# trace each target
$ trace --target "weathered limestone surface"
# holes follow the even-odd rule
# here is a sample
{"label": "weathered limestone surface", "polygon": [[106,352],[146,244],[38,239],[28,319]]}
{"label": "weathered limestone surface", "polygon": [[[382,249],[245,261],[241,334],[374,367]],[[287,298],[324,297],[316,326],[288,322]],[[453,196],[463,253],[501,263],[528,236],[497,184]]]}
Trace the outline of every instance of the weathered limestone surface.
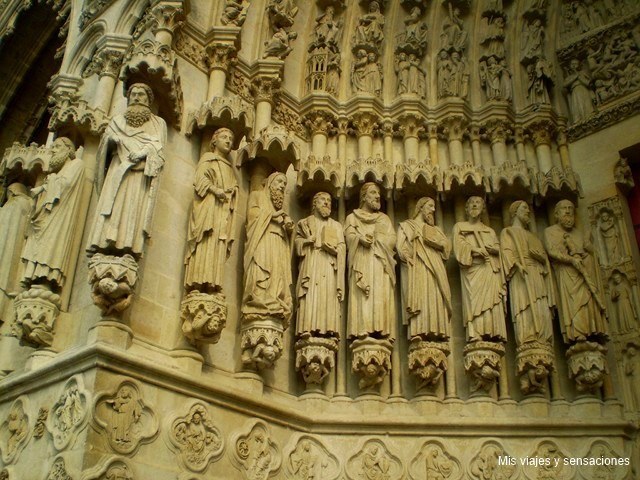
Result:
{"label": "weathered limestone surface", "polygon": [[[632,479],[640,472],[640,260],[634,226],[638,224],[636,182],[640,161],[640,9],[634,0],[496,0],[360,0],[104,0],[36,2],[0,1],[0,70],[4,78],[0,124],[0,479],[112,480],[293,479],[299,480]],[[576,457],[621,459],[621,465],[576,466],[563,460]],[[550,460],[550,465],[522,465],[524,456]],[[49,29],[34,34],[45,17]]]}

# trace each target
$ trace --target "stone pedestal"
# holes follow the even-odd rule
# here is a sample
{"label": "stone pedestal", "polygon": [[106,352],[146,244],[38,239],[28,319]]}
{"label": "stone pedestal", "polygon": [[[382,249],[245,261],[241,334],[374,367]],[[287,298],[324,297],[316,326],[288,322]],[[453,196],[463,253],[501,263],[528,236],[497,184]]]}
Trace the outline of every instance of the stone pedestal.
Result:
{"label": "stone pedestal", "polygon": [[489,395],[497,380],[500,376],[500,361],[505,352],[504,345],[496,342],[478,341],[466,345],[464,349],[464,363],[465,369],[471,380],[470,389],[472,396],[479,395]]}
{"label": "stone pedestal", "polygon": [[408,367],[410,372],[416,377],[418,390],[422,393],[434,395],[440,380],[443,374],[447,369],[447,356],[450,351],[448,343],[444,342],[431,342],[413,339],[409,347],[409,358]]}
{"label": "stone pedestal", "polygon": [[282,320],[275,318],[264,318],[256,316],[245,317],[241,332],[242,363],[244,367],[253,370],[259,371],[272,368],[280,357],[283,350],[283,336],[284,328],[282,324]]}
{"label": "stone pedestal", "polygon": [[20,333],[22,341],[37,347],[48,347],[52,345],[54,324],[59,312],[60,300],[60,296],[52,292],[43,286],[35,285],[28,290],[19,294],[15,300],[16,324]]}
{"label": "stone pedestal", "polygon": [[306,393],[318,392],[322,393],[322,385],[324,380],[334,367],[335,363],[335,358],[338,347],[338,340],[334,338],[312,337],[309,337],[298,340],[295,345],[296,353],[296,370],[301,372],[307,387]]}
{"label": "stone pedestal", "polygon": [[218,342],[223,329],[226,325],[227,313],[227,308],[224,294],[220,292],[210,294],[193,291],[186,295],[181,304],[181,313],[182,331],[185,336],[192,345],[205,344],[214,344]]}
{"label": "stone pedestal", "polygon": [[352,341],[351,347],[353,356],[352,363],[352,372],[357,374],[361,377],[358,384],[362,393],[378,393],[380,384],[391,370],[391,354],[393,346],[391,341],[384,339],[377,339],[369,337]]}
{"label": "stone pedestal", "polygon": [[569,376],[575,381],[577,390],[580,392],[595,394],[600,387],[602,387],[605,375],[609,373],[606,363],[606,347],[596,342],[586,341],[582,341],[576,343],[569,348],[566,353],[569,370]]}
{"label": "stone pedestal", "polygon": [[96,253],[89,259],[89,282],[92,286],[92,297],[95,304],[101,309],[103,316],[118,314],[128,308],[131,303],[134,289],[138,276],[138,265],[135,259],[129,254],[117,256]]}
{"label": "stone pedestal", "polygon": [[520,389],[525,394],[531,394],[544,393],[546,390],[546,381],[553,368],[553,353],[551,345],[545,343],[535,342],[528,342],[518,347],[516,357],[516,372],[520,379]]}

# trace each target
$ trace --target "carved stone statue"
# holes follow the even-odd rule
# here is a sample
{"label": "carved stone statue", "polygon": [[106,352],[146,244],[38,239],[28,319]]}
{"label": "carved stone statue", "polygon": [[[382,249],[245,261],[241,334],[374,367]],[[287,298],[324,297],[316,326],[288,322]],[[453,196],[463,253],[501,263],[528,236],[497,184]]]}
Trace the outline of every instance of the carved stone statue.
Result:
{"label": "carved stone statue", "polygon": [[451,249],[451,244],[440,228],[436,226],[434,221],[435,201],[428,197],[423,197],[417,202],[413,219],[401,222],[397,237],[397,249],[402,268],[403,308],[405,312],[405,323],[409,326],[408,330],[409,338],[420,337],[426,340],[449,340],[451,309],[451,295],[444,262],[448,259]]}
{"label": "carved stone statue", "polygon": [[195,196],[190,218],[185,261],[185,286],[189,291],[194,290],[211,293],[222,290],[225,262],[229,255],[235,233],[235,208],[238,185],[234,170],[228,158],[229,153],[233,144],[234,136],[230,129],[220,128],[214,134],[211,141],[212,152],[204,155],[200,160],[194,180]]}
{"label": "carved stone statue", "polygon": [[[153,101],[153,91],[145,84],[137,83],[130,86],[127,93],[128,101],[127,111],[122,115],[116,115],[109,123],[98,147],[97,162],[97,187],[100,195],[95,222],[89,236],[88,252],[92,254],[96,252],[109,253],[129,253],[137,259],[142,255],[145,239],[150,236],[152,215],[158,187],[158,178],[165,161],[163,148],[166,142],[167,132],[165,121],[151,112],[150,106]],[[102,181],[105,163],[110,159],[106,178]]]}
{"label": "carved stone statue", "polygon": [[549,261],[541,241],[528,230],[531,221],[529,207],[525,201],[516,201],[510,206],[509,211],[512,221],[512,226],[504,228],[500,235],[502,265],[509,285],[509,301],[518,349],[517,356],[517,372],[521,377],[521,388],[524,393],[532,393],[543,390],[543,381],[548,375],[552,367],[553,358],[552,353],[553,330],[552,325],[552,309],[554,305],[553,290]]}
{"label": "carved stone statue", "polygon": [[5,302],[16,290],[18,286],[17,277],[17,269],[26,234],[26,229],[33,203],[27,192],[27,187],[20,183],[12,183],[8,188],[8,198],[6,202],[0,209],[0,321],[5,320],[3,313]]}
{"label": "carved stone statue", "polygon": [[409,93],[409,87],[408,89],[409,80],[410,64],[408,60],[407,54],[404,52],[398,52],[395,57],[395,70],[397,77],[397,94],[400,95],[404,94]]}
{"label": "carved stone statue", "polygon": [[284,28],[280,28],[275,32],[270,40],[264,43],[265,47],[263,58],[276,57],[282,60],[286,58],[293,49],[290,45],[291,40],[297,39],[297,32],[287,32]]}
{"label": "carved stone statue", "polygon": [[594,110],[595,95],[591,88],[591,79],[588,74],[581,69],[580,61],[575,57],[570,62],[567,74],[564,81],[564,87],[568,93],[569,99],[569,106],[573,120],[576,123],[587,118]]}
{"label": "carved stone statue", "polygon": [[328,6],[325,11],[316,18],[315,35],[315,47],[325,45],[332,50],[337,51],[340,40],[342,27],[342,20],[335,20],[335,8],[332,6]]}
{"label": "carved stone statue", "polygon": [[421,67],[419,58],[415,54],[411,53],[408,58],[409,66],[409,71],[407,88],[408,92],[416,94],[422,98],[426,98],[426,71]]}
{"label": "carved stone statue", "polygon": [[298,222],[296,233],[295,250],[300,259],[300,265],[296,290],[298,301],[298,317],[296,330],[298,336],[317,334],[339,336],[341,315],[341,304],[345,293],[344,282],[345,260],[345,244],[341,224],[330,218],[331,210],[331,196],[327,193],[321,192],[314,195],[312,215]]}
{"label": "carved stone statue", "polygon": [[522,57],[523,60],[534,60],[544,56],[544,50],[545,30],[541,20],[537,18],[532,21],[524,25],[523,30]]}
{"label": "carved stone statue", "polygon": [[527,66],[528,82],[528,91],[527,96],[530,105],[550,104],[549,87],[553,85],[550,66],[545,58],[538,58],[535,62]]}
{"label": "carved stone statue", "polygon": [[624,373],[626,377],[625,382],[628,391],[630,403],[627,407],[629,410],[636,411],[640,408],[640,357],[637,345],[633,344],[629,344],[623,352],[623,365]]}
{"label": "carved stone statue", "polygon": [[363,49],[359,49],[356,53],[352,68],[351,80],[352,86],[354,92],[361,92],[366,91],[364,81],[365,69],[368,63],[367,52]]}
{"label": "carved stone statue", "polygon": [[394,288],[395,282],[395,269],[394,250],[396,237],[389,217],[380,211],[380,189],[375,183],[364,183],[360,195],[360,207],[347,216],[344,231],[348,249],[349,310],[348,336],[357,338],[372,335],[395,338],[394,320],[395,316]]}
{"label": "carved stone statue", "polygon": [[290,27],[293,23],[294,19],[300,9],[295,6],[295,0],[268,0],[267,11],[269,16],[270,22],[274,30],[285,27]]}
{"label": "carved stone statue", "polygon": [[614,213],[607,209],[604,209],[600,212],[597,233],[600,238],[601,246],[603,247],[605,258],[601,260],[603,264],[610,265],[614,265],[623,260],[624,254],[623,248],[620,239],[615,223],[615,218]]}
{"label": "carved stone statue", "polygon": [[62,137],[55,141],[51,148],[52,156],[49,167],[49,172],[43,184],[32,189],[31,193],[35,198],[35,207],[30,221],[31,231],[23,248],[22,259],[25,266],[22,281],[23,285],[45,284],[53,291],[61,289],[64,285],[70,260],[73,253],[72,249],[76,219],[80,202],[84,176],[84,166],[82,160],[75,157],[75,146],[68,138]]}
{"label": "carved stone statue", "polygon": [[512,318],[514,323],[516,339],[518,346],[530,342],[551,343],[553,334],[551,321],[552,317],[551,310],[554,304],[549,262],[541,241],[528,230],[530,223],[530,209],[525,201],[515,201],[509,209],[512,220],[512,226],[503,229],[500,236],[501,256],[505,274],[509,282],[509,294]]}
{"label": "carved stone statue", "polygon": [[246,10],[249,4],[244,2],[246,0],[226,0],[223,12],[221,16],[221,23],[224,25],[232,25],[240,27],[242,26],[246,18]]}
{"label": "carved stone statue", "polygon": [[405,26],[405,34],[404,41],[401,42],[401,45],[409,47],[418,52],[422,53],[426,47],[427,43],[428,28],[425,22],[419,20],[422,13],[419,6],[414,6],[411,10],[410,15],[404,20]]}
{"label": "carved stone statue", "polygon": [[631,285],[627,277],[616,268],[612,273],[609,287],[611,303],[614,316],[617,324],[616,333],[622,334],[634,332],[639,326],[638,321],[639,319],[634,302],[633,294]]}
{"label": "carved stone statue", "polygon": [[598,280],[595,261],[591,244],[575,227],[575,207],[570,200],[562,200],[556,204],[554,212],[556,224],[544,230],[544,241],[549,257],[553,263],[559,295],[558,302],[562,331],[565,342],[569,343],[606,337],[608,329],[603,305],[598,288]]}
{"label": "carved stone statue", "polygon": [[480,63],[480,72],[481,84],[485,92],[487,100],[501,100],[510,101],[512,97],[511,75],[503,60],[499,62],[496,57],[492,56],[485,61]]}
{"label": "carved stone statue", "polygon": [[455,256],[461,269],[463,316],[463,320],[467,330],[467,340],[472,342],[481,340],[506,342],[505,309],[505,301],[506,289],[500,265],[498,240],[494,230],[482,223],[480,216],[484,208],[484,201],[481,197],[473,196],[467,200],[465,209],[468,221],[456,223],[453,230],[453,246]]}
{"label": "carved stone statue", "polygon": [[369,6],[369,12],[361,16],[358,21],[353,41],[357,45],[362,45],[364,44],[377,49],[378,45],[384,40],[384,34],[383,32],[385,21],[384,15],[380,11],[380,5],[378,1],[372,1]]}
{"label": "carved stone statue", "polygon": [[292,278],[290,260],[290,236],[293,230],[294,224],[290,217],[283,211],[284,193],[288,181],[283,173],[275,172],[267,178],[264,189],[251,193],[247,213],[247,239],[244,252],[244,270],[245,276],[242,312],[245,317],[275,317],[288,324],[292,309],[292,301],[291,292]]}
{"label": "carved stone statue", "polygon": [[633,177],[633,173],[630,167],[626,158],[620,157],[616,164],[614,168],[614,179],[617,186],[622,190],[626,192],[634,187],[635,183]]}
{"label": "carved stone statue", "polygon": [[449,9],[448,16],[443,20],[441,38],[441,49],[449,51],[463,51],[466,47],[468,35],[464,28],[463,20],[460,17],[460,8],[451,8],[451,3],[448,3]]}
{"label": "carved stone statue", "polygon": [[382,94],[382,68],[378,61],[375,53],[369,53],[367,56],[367,63],[363,70],[363,91],[379,96]]}

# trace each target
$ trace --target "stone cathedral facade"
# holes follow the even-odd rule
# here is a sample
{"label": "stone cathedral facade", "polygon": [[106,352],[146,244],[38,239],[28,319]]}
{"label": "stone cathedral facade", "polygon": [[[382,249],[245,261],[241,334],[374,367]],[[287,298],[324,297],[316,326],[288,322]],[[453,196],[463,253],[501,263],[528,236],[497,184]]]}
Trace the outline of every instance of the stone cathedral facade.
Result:
{"label": "stone cathedral facade", "polygon": [[319,480],[628,480],[640,478],[640,255],[640,4],[635,0],[5,0],[0,3],[0,273],[0,480],[255,480],[278,479]]}

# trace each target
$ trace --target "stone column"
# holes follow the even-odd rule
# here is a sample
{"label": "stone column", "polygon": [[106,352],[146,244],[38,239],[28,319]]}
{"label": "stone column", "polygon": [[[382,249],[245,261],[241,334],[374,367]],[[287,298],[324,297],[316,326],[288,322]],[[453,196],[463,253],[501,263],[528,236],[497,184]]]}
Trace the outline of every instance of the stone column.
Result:
{"label": "stone column", "polygon": [[210,70],[209,75],[209,83],[208,87],[207,100],[210,101],[217,97],[223,96],[225,92],[226,78],[228,72],[236,56],[236,49],[234,45],[220,41],[216,41],[208,46],[206,50],[207,54],[207,61]]}
{"label": "stone column", "polygon": [[373,145],[373,132],[377,125],[377,116],[368,112],[354,114],[353,122],[356,128],[358,137],[358,158],[365,159],[365,160],[372,157]]}
{"label": "stone column", "polygon": [[567,132],[566,127],[559,127],[556,138],[561,165],[564,170],[571,170],[571,164],[569,154]]}
{"label": "stone column", "polygon": [[110,36],[103,36],[98,42],[98,46],[95,54],[91,61],[82,74],[83,78],[87,78],[94,74],[98,74],[99,79],[94,98],[94,108],[99,109],[108,114],[110,109],[114,90],[118,77],[122,63],[125,51],[129,45],[129,39],[120,37]]}
{"label": "stone column", "polygon": [[184,18],[184,12],[182,6],[182,1],[170,0],[162,0],[152,7],[151,13],[154,15],[154,26],[152,30],[155,36],[156,41],[162,45],[171,47],[175,30],[181,25]]}
{"label": "stone column", "polygon": [[553,165],[551,154],[551,137],[553,126],[548,122],[540,122],[530,126],[530,131],[535,147],[539,171],[544,174],[548,173],[552,169]]}
{"label": "stone column", "polygon": [[304,120],[305,125],[311,134],[312,138],[312,155],[318,160],[323,159],[327,154],[327,146],[329,130],[332,126],[332,116],[330,113],[321,111],[316,111],[307,115]]}
{"label": "stone column", "polygon": [[449,144],[449,159],[451,165],[464,165],[464,155],[462,141],[467,125],[466,120],[462,117],[450,117],[445,120],[444,124],[445,126],[444,131],[448,138]]}
{"label": "stone column", "polygon": [[[438,131],[436,123],[430,123],[427,127],[428,136],[429,144],[429,153],[432,165],[439,165],[438,144]],[[443,165],[441,168],[445,166]]]}
{"label": "stone column", "polygon": [[474,165],[484,167],[487,171],[492,166],[492,162],[483,156],[481,150],[481,139],[480,128],[477,126],[472,126],[470,129],[470,137],[472,149]]}
{"label": "stone column", "polygon": [[487,125],[488,136],[490,138],[494,164],[500,166],[507,162],[508,159],[507,154],[506,140],[510,133],[511,133],[506,122],[500,121],[493,121]]}
{"label": "stone column", "polygon": [[414,115],[408,115],[400,116],[400,132],[403,136],[404,146],[404,159],[405,165],[409,163],[411,159],[415,161],[419,160],[419,132],[423,129],[421,119]]}
{"label": "stone column", "polygon": [[271,122],[272,109],[277,95],[278,96],[281,80],[279,75],[266,74],[268,75],[259,75],[254,78],[251,84],[251,91],[254,95],[255,109],[254,132],[259,135],[261,130],[268,126]]}

